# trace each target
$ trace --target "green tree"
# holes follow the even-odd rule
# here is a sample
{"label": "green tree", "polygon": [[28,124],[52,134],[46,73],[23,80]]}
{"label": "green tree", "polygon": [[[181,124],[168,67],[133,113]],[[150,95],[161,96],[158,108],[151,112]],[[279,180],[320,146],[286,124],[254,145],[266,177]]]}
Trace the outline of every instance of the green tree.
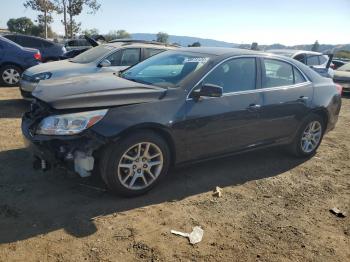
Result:
{"label": "green tree", "polygon": [[65,30],[65,37],[73,37],[73,34],[79,32],[81,23],[77,23],[74,18],[76,16],[80,15],[85,7],[89,9],[88,14],[95,14],[99,9],[101,5],[99,4],[97,0],[54,0],[58,8],[58,12],[63,15],[63,19],[61,22],[63,23]]}
{"label": "green tree", "polygon": [[91,37],[89,36],[97,35],[99,34],[99,30],[95,28],[91,29],[87,29],[82,31],[82,34]]}
{"label": "green tree", "polygon": [[200,42],[196,41],[198,42],[194,42],[192,45],[188,45],[188,47],[200,47],[201,46]]}
{"label": "green tree", "polygon": [[169,35],[167,33],[163,32],[159,32],[157,35],[157,41],[163,43],[168,43]]}
{"label": "green tree", "polygon": [[53,21],[52,20],[52,12],[56,11],[57,10],[57,6],[50,0],[27,0],[23,3],[26,8],[30,8],[33,10],[41,12],[41,13],[38,18],[39,22],[41,21],[44,26],[45,30],[45,38],[47,38],[48,34],[48,24]]}
{"label": "green tree", "polygon": [[319,51],[320,44],[319,44],[318,40],[316,40],[311,49],[312,51],[317,52]]}
{"label": "green tree", "polygon": [[9,19],[7,23],[7,26],[10,32],[14,32],[24,34],[30,34],[34,25],[30,18],[25,17],[21,17],[16,19],[14,18]]}
{"label": "green tree", "polygon": [[130,39],[131,37],[131,36],[127,31],[123,30],[118,30],[116,33],[116,39]]}

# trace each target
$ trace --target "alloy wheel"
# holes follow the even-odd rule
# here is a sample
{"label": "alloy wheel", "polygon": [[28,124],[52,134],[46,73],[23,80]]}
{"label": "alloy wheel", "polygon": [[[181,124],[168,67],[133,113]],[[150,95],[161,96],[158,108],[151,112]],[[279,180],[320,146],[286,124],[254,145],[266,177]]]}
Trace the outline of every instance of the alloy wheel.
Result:
{"label": "alloy wheel", "polygon": [[163,154],[160,148],[156,144],[148,142],[141,142],[130,147],[122,156],[119,162],[118,167],[118,178],[122,185],[127,188],[133,190],[140,190],[145,188],[151,185],[158,177],[161,173],[163,166]]}
{"label": "alloy wheel", "polygon": [[16,69],[12,68],[7,68],[9,69],[4,70],[2,74],[2,78],[5,83],[8,84],[13,85],[18,83],[20,78],[20,74]]}
{"label": "alloy wheel", "polygon": [[321,140],[322,134],[322,126],[320,122],[318,121],[311,121],[306,127],[302,135],[301,142],[301,148],[304,153],[310,153],[315,150],[318,146]]}

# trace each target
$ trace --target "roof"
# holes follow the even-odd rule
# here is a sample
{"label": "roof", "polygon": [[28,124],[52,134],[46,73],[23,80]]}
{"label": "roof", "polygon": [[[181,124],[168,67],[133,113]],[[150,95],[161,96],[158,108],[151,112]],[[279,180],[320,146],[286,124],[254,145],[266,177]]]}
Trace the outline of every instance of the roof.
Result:
{"label": "roof", "polygon": [[300,53],[308,54],[319,55],[322,53],[311,51],[303,50],[285,49],[272,49],[270,50],[266,50],[266,52],[278,54],[282,54],[291,56],[291,57],[296,55]]}
{"label": "roof", "polygon": [[171,49],[175,48],[175,46],[165,45],[161,45],[157,43],[153,43],[149,42],[150,43],[140,42],[131,42],[125,41],[127,42],[121,41],[115,41],[117,42],[112,42],[104,43],[103,45],[111,46],[114,47],[118,48],[128,46],[138,47],[145,48],[147,47],[167,49]]}
{"label": "roof", "polygon": [[253,55],[261,54],[262,52],[250,50],[248,49],[230,48],[218,47],[184,47],[186,48],[181,48],[181,51],[186,51],[190,52],[203,53],[211,55],[218,55],[216,56],[225,55],[248,55],[255,54]]}

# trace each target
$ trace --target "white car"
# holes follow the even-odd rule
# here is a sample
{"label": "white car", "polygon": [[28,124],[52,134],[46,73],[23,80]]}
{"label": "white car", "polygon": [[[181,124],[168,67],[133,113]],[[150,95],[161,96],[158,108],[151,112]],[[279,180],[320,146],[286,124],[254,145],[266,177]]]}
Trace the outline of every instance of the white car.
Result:
{"label": "white car", "polygon": [[334,70],[331,67],[331,61],[333,56],[324,55],[324,54],[317,52],[301,50],[285,49],[274,49],[270,50],[267,50],[267,52],[276,54],[284,56],[290,57],[303,63],[309,66],[321,75],[325,77],[332,78],[333,78],[334,74]]}
{"label": "white car", "polygon": [[23,98],[28,99],[33,99],[31,94],[40,81],[51,79],[64,78],[74,76],[107,72],[118,72],[136,64],[154,55],[167,50],[176,48],[174,46],[156,42],[150,42],[134,40],[118,40],[94,47],[71,59],[42,64],[27,69],[23,74],[20,83],[20,90]]}

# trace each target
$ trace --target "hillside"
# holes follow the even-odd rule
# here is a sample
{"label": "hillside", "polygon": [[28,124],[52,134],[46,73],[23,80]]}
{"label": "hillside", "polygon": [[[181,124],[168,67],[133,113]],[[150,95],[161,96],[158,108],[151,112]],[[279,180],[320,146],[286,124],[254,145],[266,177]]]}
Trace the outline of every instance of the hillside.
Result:
{"label": "hillside", "polygon": [[[187,46],[196,42],[200,42],[202,46],[223,47],[231,47],[250,48],[250,44],[241,44],[232,43],[210,39],[199,38],[197,37],[183,36],[169,35],[169,43],[177,43],[183,46]],[[273,44],[271,45],[260,45],[259,48],[263,50],[276,49],[284,49],[288,48],[293,49],[307,50],[311,50],[313,44],[309,44],[292,46],[287,46],[280,44]],[[319,51],[322,52],[334,52],[342,50],[350,51],[350,44],[341,45],[337,45],[321,44]],[[156,39],[156,34],[144,33],[136,33],[131,35],[133,39],[151,41]]]}

